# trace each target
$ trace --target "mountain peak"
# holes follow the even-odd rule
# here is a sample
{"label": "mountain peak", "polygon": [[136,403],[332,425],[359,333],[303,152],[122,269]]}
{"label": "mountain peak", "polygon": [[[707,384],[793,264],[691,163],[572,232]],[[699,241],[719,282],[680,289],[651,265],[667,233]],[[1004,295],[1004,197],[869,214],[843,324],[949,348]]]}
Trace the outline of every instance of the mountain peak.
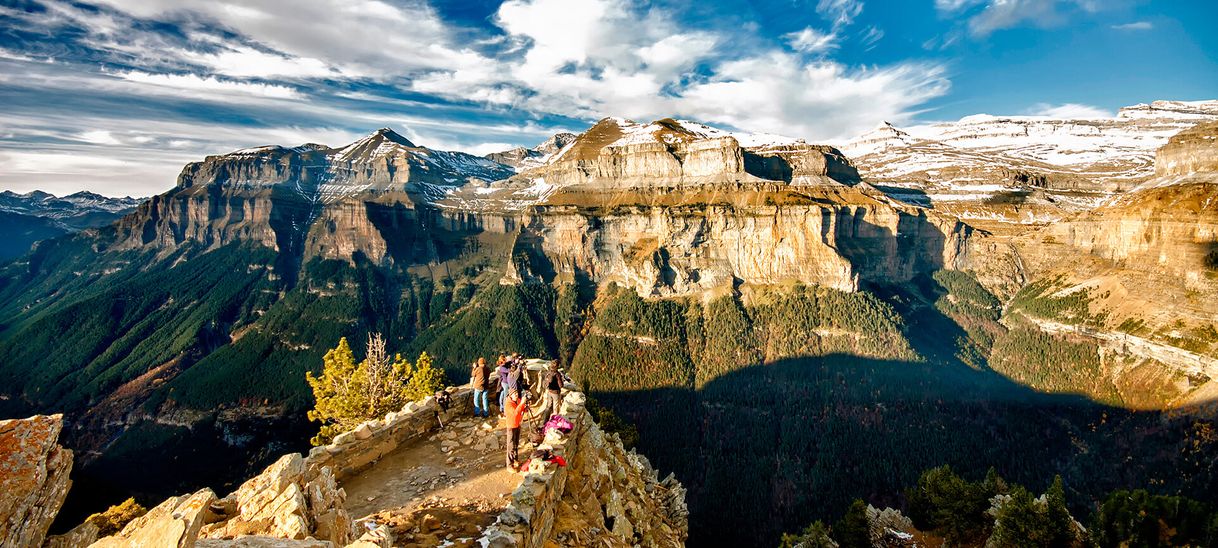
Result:
{"label": "mountain peak", "polygon": [[403,146],[412,147],[416,147],[416,145],[392,129],[387,127],[381,127],[364,139],[380,139],[389,141]]}
{"label": "mountain peak", "polygon": [[411,148],[418,148],[415,144],[388,127],[377,130],[365,137],[339,150],[336,156],[341,160],[364,160],[389,154],[394,152],[402,147]]}

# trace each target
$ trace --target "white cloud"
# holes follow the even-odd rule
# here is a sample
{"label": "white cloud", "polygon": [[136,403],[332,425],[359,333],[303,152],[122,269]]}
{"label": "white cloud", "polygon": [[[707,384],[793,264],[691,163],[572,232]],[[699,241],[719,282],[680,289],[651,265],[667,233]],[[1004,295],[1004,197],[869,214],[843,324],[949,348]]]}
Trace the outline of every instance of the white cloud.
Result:
{"label": "white cloud", "polygon": [[824,33],[812,27],[807,27],[802,30],[784,35],[784,37],[793,49],[806,53],[821,53],[838,48],[837,39],[837,35],[833,33]]}
{"label": "white cloud", "polygon": [[1153,24],[1149,21],[1138,21],[1134,22],[1114,25],[1110,27],[1117,30],[1132,30],[1136,31],[1141,30],[1150,30],[1154,28]]}
{"label": "white cloud", "polygon": [[216,73],[232,77],[247,78],[253,77],[262,78],[286,77],[291,78],[325,78],[342,76],[338,70],[315,58],[293,57],[260,51],[248,46],[236,46],[219,51],[205,53],[191,50],[175,49],[181,58],[210,68]]}
{"label": "white cloud", "polygon": [[860,0],[819,0],[816,10],[821,16],[832,23],[835,30],[841,27],[849,25],[860,15],[863,9],[863,2]]}
{"label": "white cloud", "polygon": [[1028,110],[1027,114],[1035,116],[1042,116],[1061,119],[1082,119],[1111,118],[1115,115],[1107,110],[1093,106],[1075,103],[1068,103],[1057,105],[1053,105],[1045,103],[1038,103]]}
{"label": "white cloud", "polygon": [[85,142],[104,145],[119,145],[123,143],[113,136],[111,132],[106,130],[89,130],[79,134],[79,139]]}
{"label": "white cloud", "polygon": [[205,77],[195,74],[154,74],[136,71],[127,71],[116,74],[122,79],[133,82],[176,89],[186,91],[219,92],[217,93],[248,95],[281,99],[296,99],[302,96],[295,88],[280,85],[222,80],[212,76]]}
{"label": "white cloud", "polygon": [[[935,7],[941,14],[954,16],[969,12],[967,24],[970,33],[975,36],[987,36],[997,30],[1015,27],[1026,22],[1042,28],[1052,27],[1063,23],[1066,18],[1062,11],[1075,9],[1088,13],[1098,12],[1107,6],[1096,0],[935,0]],[[979,11],[973,12],[977,6],[984,6]]]}
{"label": "white cloud", "polygon": [[461,30],[445,23],[432,7],[420,0],[405,0],[393,5],[377,0],[296,0],[287,5],[279,0],[146,0],[135,3],[128,0],[98,0],[133,17],[172,19],[181,17],[214,21],[268,49],[282,54],[283,60],[257,59],[247,51],[234,47],[231,53],[218,55],[216,68],[228,68],[234,76],[247,73],[250,64],[275,63],[278,70],[289,74],[294,70],[311,74],[324,70],[332,70],[347,77],[390,78],[414,70],[449,69],[474,66],[488,60],[462,45]]}
{"label": "white cloud", "polygon": [[869,26],[860,36],[860,41],[866,50],[873,49],[878,42],[885,36],[885,32],[877,27],[873,26]]}

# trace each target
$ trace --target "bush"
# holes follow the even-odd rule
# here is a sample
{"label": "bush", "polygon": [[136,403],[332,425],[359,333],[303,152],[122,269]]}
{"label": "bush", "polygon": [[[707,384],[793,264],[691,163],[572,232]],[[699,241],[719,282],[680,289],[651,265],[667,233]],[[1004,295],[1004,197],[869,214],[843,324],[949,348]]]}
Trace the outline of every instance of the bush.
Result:
{"label": "bush", "polygon": [[113,535],[121,531],[124,526],[131,521],[146,514],[148,510],[138,503],[132,497],[119,504],[109,507],[106,511],[90,515],[84,522],[95,525],[98,529],[98,538]]}

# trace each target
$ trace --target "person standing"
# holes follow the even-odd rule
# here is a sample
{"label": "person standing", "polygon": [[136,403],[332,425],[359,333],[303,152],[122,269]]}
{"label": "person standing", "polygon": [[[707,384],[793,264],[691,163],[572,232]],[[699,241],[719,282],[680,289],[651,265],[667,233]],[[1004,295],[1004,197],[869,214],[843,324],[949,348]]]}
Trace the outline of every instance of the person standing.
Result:
{"label": "person standing", "polygon": [[489,408],[487,400],[487,388],[489,374],[489,370],[486,365],[486,361],[484,357],[480,357],[473,365],[471,372],[471,384],[473,389],[474,407],[474,413],[476,417],[489,417]]}
{"label": "person standing", "polygon": [[505,356],[501,355],[498,361],[496,372],[499,383],[499,394],[498,403],[499,411],[501,416],[505,416],[505,401],[509,390],[508,381],[510,370]]}
{"label": "person standing", "polygon": [[521,425],[527,406],[527,400],[522,397],[519,391],[511,389],[507,397],[505,414],[506,418],[505,426],[506,448],[506,466],[511,470],[516,471],[518,467],[518,447],[520,436]]}
{"label": "person standing", "polygon": [[545,408],[549,408],[551,416],[560,414],[561,398],[561,390],[564,384],[562,374],[559,370],[558,361],[555,360],[550,362],[549,366],[542,378],[541,385],[545,391]]}

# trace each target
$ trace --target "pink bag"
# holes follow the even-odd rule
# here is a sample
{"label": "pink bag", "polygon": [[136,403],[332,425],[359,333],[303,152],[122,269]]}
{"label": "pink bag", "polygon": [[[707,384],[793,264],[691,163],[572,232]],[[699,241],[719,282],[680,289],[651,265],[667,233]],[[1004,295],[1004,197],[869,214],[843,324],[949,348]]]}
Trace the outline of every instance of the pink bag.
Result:
{"label": "pink bag", "polygon": [[564,434],[569,433],[573,428],[572,423],[561,415],[553,415],[545,424],[544,426],[546,430],[556,430]]}

